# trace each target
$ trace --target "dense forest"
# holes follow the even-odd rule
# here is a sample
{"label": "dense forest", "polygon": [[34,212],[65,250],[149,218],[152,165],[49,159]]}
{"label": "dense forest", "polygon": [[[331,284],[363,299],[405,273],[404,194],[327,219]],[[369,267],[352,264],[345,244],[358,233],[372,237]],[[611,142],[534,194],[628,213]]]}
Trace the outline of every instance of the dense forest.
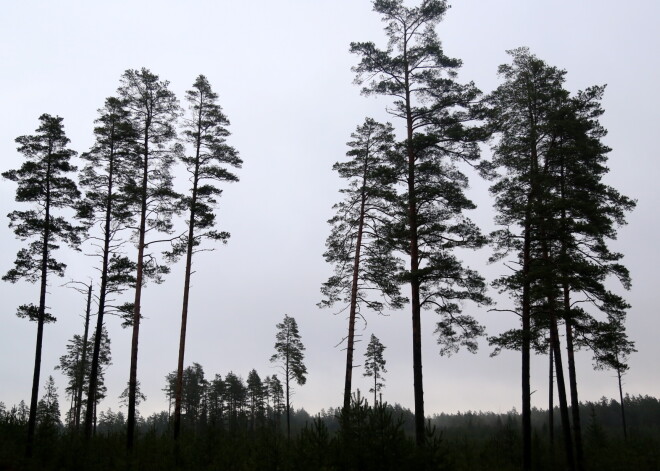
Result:
{"label": "dense forest", "polygon": [[[346,336],[339,340],[346,353],[343,396],[315,417],[293,406],[292,394],[306,383],[305,342],[295,318],[286,314],[277,326],[271,363],[277,373],[262,377],[254,368],[244,377],[232,371],[206,378],[202,365],[186,363],[187,327],[193,295],[194,261],[230,240],[229,232],[219,229],[216,209],[227,184],[238,182],[243,160],[230,142],[230,123],[208,78],[200,74],[185,94],[183,107],[167,82],[147,68],[125,70],[115,94],[104,101],[93,124],[94,145],[80,154],[71,149],[62,117],[42,113],[35,132],[15,138],[24,164],[1,174],[15,189],[15,209],[9,215],[9,226],[22,244],[3,281],[38,285],[40,297],[17,307],[16,315],[36,324],[36,347],[30,400],[10,406],[0,402],[0,469],[571,469],[659,469],[660,403],[655,397],[625,395],[623,379],[636,345],[625,332],[629,305],[622,293],[631,288],[630,274],[612,243],[637,202],[605,183],[609,148],[602,142],[607,132],[600,122],[604,85],[571,92],[565,85],[567,72],[544,62],[524,46],[507,52],[511,61],[499,67],[499,86],[488,94],[457,79],[462,60],[446,56],[436,31],[449,6],[445,0],[425,0],[411,8],[399,0],[373,0],[373,8],[385,24],[386,49],[371,42],[351,42],[356,82],[365,96],[386,97],[391,123],[366,117],[350,136],[346,157],[332,167],[343,182],[323,255],[333,274],[321,286],[320,307],[347,316]],[[435,337],[442,356],[475,350],[484,337],[496,355],[505,349],[520,353],[520,411],[429,415],[425,408],[422,345],[424,310],[435,313]],[[176,263],[184,265],[179,343],[165,348],[178,351],[178,362],[163,380],[169,410],[142,417],[139,359],[144,286],[163,282]],[[43,340],[47,324],[57,321],[48,304],[55,277],[64,277],[67,268],[57,251],[63,247],[85,252],[99,278],[89,282],[72,281],[57,289],[75,289],[86,298],[84,322],[63,349],[57,368],[67,380],[62,406],[55,381],[41,372]],[[386,346],[372,332],[364,358],[356,358],[357,326],[368,317],[397,310],[411,314],[413,410],[382,400],[388,379]],[[127,412],[102,409],[107,390],[103,377],[113,355],[106,324],[109,316],[117,317],[131,334],[129,375],[120,399]],[[619,398],[581,403],[575,353],[589,351],[596,369],[611,370],[618,381]],[[497,229],[487,234],[467,214],[476,207],[467,192],[472,174],[491,189]],[[545,411],[532,407],[531,355],[548,355],[548,405]],[[474,306],[517,316],[518,327],[492,336],[472,314]],[[491,281],[460,257],[472,250],[489,250],[491,262],[503,265],[506,274]],[[364,394],[355,387],[354,374],[360,366],[371,387]],[[495,303],[488,289],[508,297],[508,304]]]}

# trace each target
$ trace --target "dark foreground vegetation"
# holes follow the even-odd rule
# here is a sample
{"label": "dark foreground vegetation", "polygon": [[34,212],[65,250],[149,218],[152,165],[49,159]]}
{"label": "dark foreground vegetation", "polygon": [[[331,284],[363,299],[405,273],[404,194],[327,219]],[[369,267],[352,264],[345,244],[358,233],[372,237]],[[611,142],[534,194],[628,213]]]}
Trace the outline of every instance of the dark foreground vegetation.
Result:
{"label": "dark foreground vegetation", "polygon": [[[63,427],[40,425],[37,431],[38,443],[31,461],[24,457],[27,420],[18,407],[3,411],[0,423],[0,470],[160,470],[179,469],[202,470],[383,470],[423,469],[444,470],[519,470],[522,457],[520,418],[515,410],[507,413],[477,412],[435,415],[426,423],[426,447],[420,448],[414,445],[414,415],[410,410],[384,404],[373,408],[358,396],[346,415],[339,409],[331,409],[311,418],[302,408],[291,417],[292,438],[287,442],[284,421],[278,416],[264,417],[256,424],[247,413],[232,422],[190,424],[183,418],[182,432],[177,446],[171,436],[172,420],[165,411],[139,421],[137,445],[129,455],[125,446],[126,434],[121,413],[109,418],[105,414],[87,448],[82,435]],[[628,438],[624,439],[620,418],[620,403],[605,399],[580,404],[585,421],[584,443],[587,468],[595,470],[660,470],[660,400],[646,395],[625,398],[628,426]],[[564,460],[559,426],[555,429],[553,446],[548,425],[548,411],[532,409],[534,470],[562,469]]]}

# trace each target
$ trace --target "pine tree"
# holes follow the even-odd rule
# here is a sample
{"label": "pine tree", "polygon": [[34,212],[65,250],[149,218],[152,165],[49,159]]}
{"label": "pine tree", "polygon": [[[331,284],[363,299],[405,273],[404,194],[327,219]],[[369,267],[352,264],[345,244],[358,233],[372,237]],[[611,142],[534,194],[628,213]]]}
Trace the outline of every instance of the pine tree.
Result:
{"label": "pine tree", "polygon": [[173,192],[170,168],[174,161],[172,149],[166,147],[176,136],[175,127],[180,111],[176,97],[168,88],[168,83],[144,68],[140,70],[128,70],[123,74],[118,94],[128,112],[128,119],[137,135],[139,178],[131,181],[126,185],[126,194],[132,197],[133,209],[138,217],[138,227],[135,232],[138,250],[135,275],[135,294],[133,306],[132,325],[131,360],[128,397],[127,430],[127,446],[129,450],[133,449],[136,417],[137,366],[142,288],[145,282],[145,275],[151,275],[156,278],[168,271],[166,266],[158,263],[157,257],[148,255],[147,251],[149,246],[160,240],[147,240],[147,232],[156,231],[167,233],[172,231],[171,215],[178,210],[177,195]]}
{"label": "pine tree", "polygon": [[275,349],[276,353],[269,359],[273,363],[277,363],[284,376],[284,388],[286,404],[287,426],[287,439],[290,439],[290,424],[291,408],[292,382],[295,381],[298,385],[302,385],[306,384],[307,369],[303,362],[305,346],[302,343],[297,324],[295,318],[285,315],[283,321],[276,326],[278,330],[276,337]]}
{"label": "pine tree", "polygon": [[485,138],[484,131],[467,125],[477,117],[474,103],[481,94],[473,84],[461,85],[454,80],[461,61],[445,56],[434,29],[447,9],[446,1],[424,0],[418,7],[404,8],[402,0],[374,0],[374,10],[383,16],[389,41],[387,50],[378,49],[372,42],[351,44],[351,51],[362,57],[355,69],[358,84],[370,79],[362,93],[390,96],[394,99],[393,107],[387,110],[405,123],[405,140],[398,146],[392,160],[392,165],[403,192],[398,199],[397,211],[388,231],[394,248],[410,258],[409,269],[396,274],[411,286],[411,295],[416,439],[418,446],[424,446],[425,426],[421,348],[421,309],[434,309],[441,317],[436,330],[442,354],[450,354],[462,345],[474,352],[477,346],[475,338],[483,333],[483,328],[470,316],[461,313],[460,303],[465,300],[487,303],[484,280],[475,272],[464,267],[454,254],[455,248],[479,248],[486,240],[463,212],[476,207],[464,194],[468,179],[455,164],[461,161],[473,165],[479,158],[479,141]]}
{"label": "pine tree", "polygon": [[229,121],[217,103],[218,95],[213,92],[207,78],[201,75],[196,79],[192,90],[186,91],[186,98],[189,104],[190,115],[185,122],[184,139],[193,152],[193,156],[180,156],[190,176],[191,187],[189,194],[184,200],[189,216],[187,237],[180,239],[171,256],[176,256],[185,252],[186,260],[181,327],[174,415],[174,438],[178,440],[181,420],[181,395],[191,275],[192,271],[192,257],[204,239],[226,242],[230,233],[215,230],[216,217],[213,211],[216,201],[222,191],[216,185],[222,182],[233,182],[239,179],[225,167],[239,167],[243,164],[235,149],[226,143]]}
{"label": "pine tree", "polygon": [[53,377],[49,376],[44,387],[45,391],[44,396],[39,400],[36,411],[37,423],[41,433],[48,434],[52,434],[56,432],[59,426],[61,426],[61,418],[59,406],[58,396]]}
{"label": "pine tree", "polygon": [[[616,277],[627,290],[631,284],[628,271],[620,262],[623,256],[610,250],[607,241],[616,238],[617,227],[625,223],[625,214],[636,206],[634,202],[603,182],[603,177],[608,171],[606,164],[610,149],[601,142],[607,133],[598,121],[603,112],[601,105],[604,88],[596,86],[577,93],[560,111],[557,120],[558,145],[554,148],[552,166],[554,193],[557,204],[552,218],[560,223],[554,226],[558,246],[555,250],[554,263],[559,269],[562,291],[562,316],[565,326],[573,427],[575,437],[577,466],[579,470],[585,469],[576,371],[574,353],[579,346],[575,339],[575,329],[584,331],[580,324],[594,325],[584,307],[576,308],[572,305],[576,297],[584,297],[614,324],[623,326],[628,305],[623,298],[613,293],[605,286],[607,277]],[[598,328],[589,333],[596,337],[602,334]]]}
{"label": "pine tree", "polygon": [[209,417],[208,419],[211,426],[218,427],[222,427],[225,419],[224,415],[225,411],[224,397],[225,393],[225,384],[220,374],[216,374],[213,380],[211,380],[207,389],[207,397],[209,413]]}
{"label": "pine tree", "polygon": [[[84,384],[88,377],[89,353],[89,329],[91,312],[92,292],[92,283],[87,284],[80,282],[72,281],[66,284],[69,288],[73,288],[80,293],[86,295],[86,305],[84,321],[83,337],[75,336],[66,349],[75,348],[75,360],[70,362],[76,364],[69,377],[69,385],[66,390],[71,398],[72,406],[67,415],[67,424],[77,430],[80,424],[80,419],[82,408],[82,399],[84,388]],[[60,365],[55,367],[55,369],[62,368],[62,361],[64,357],[60,357]],[[76,347],[72,347],[72,343],[76,344]]]}
{"label": "pine tree", "polygon": [[[94,129],[95,143],[89,152],[81,154],[81,158],[87,162],[80,173],[80,184],[86,193],[77,215],[86,223],[90,231],[90,239],[95,250],[92,255],[101,259],[97,317],[94,338],[101,340],[106,312],[113,310],[110,306],[111,295],[120,293],[133,284],[135,279],[131,272],[135,270],[135,265],[120,251],[126,240],[121,235],[129,226],[134,225],[134,214],[130,207],[131,199],[125,190],[131,180],[137,178],[136,142],[137,134],[129,119],[129,114],[122,100],[115,97],[106,98],[104,107],[99,110],[99,116]],[[93,412],[97,403],[97,395],[101,348],[101,344],[94,343],[92,350],[91,367],[85,419],[85,435],[88,440],[92,436]]]}
{"label": "pine tree", "polygon": [[[523,321],[522,339],[528,338],[523,353],[532,345],[541,350],[545,330],[550,329],[551,347],[556,366],[561,413],[567,459],[572,468],[572,447],[559,338],[558,323],[563,320],[565,324],[573,431],[577,469],[585,469],[574,351],[582,345],[594,345],[603,333],[598,322],[581,306],[586,302],[622,325],[628,306],[624,299],[605,288],[605,281],[610,275],[618,278],[626,289],[630,286],[628,271],[619,262],[623,255],[609,251],[606,240],[615,238],[617,226],[625,223],[625,213],[634,207],[634,202],[603,183],[602,178],[607,171],[605,164],[609,149],[600,142],[606,131],[598,123],[603,87],[592,87],[571,97],[563,87],[565,72],[549,66],[522,48],[509,52],[513,57],[513,64],[501,66],[500,72],[506,80],[489,99],[493,105],[492,125],[502,135],[495,149],[495,163],[505,169],[505,173],[491,189],[497,196],[498,222],[507,228],[495,233],[500,257],[511,252],[518,252],[522,269],[497,281],[500,288],[512,292],[522,290],[521,305]],[[518,346],[516,330],[494,339],[497,346]],[[528,361],[523,360],[523,380],[529,379]],[[525,424],[527,393],[523,386],[523,415]],[[524,427],[526,446],[530,440],[528,427]],[[511,228],[523,227],[522,237]]]}
{"label": "pine tree", "polygon": [[383,373],[387,372],[385,367],[386,363],[383,354],[386,347],[384,346],[376,336],[372,334],[365,355],[365,360],[364,367],[365,371],[363,375],[366,377],[373,377],[373,387],[369,389],[369,392],[373,392],[374,396],[373,407],[375,408],[378,403],[377,398],[378,393],[382,390],[384,383]]}
{"label": "pine tree", "polygon": [[621,422],[624,439],[628,439],[625,409],[625,403],[622,382],[622,378],[629,369],[628,362],[628,357],[636,351],[634,342],[630,341],[627,336],[624,326],[616,320],[611,319],[607,322],[603,323],[599,323],[598,327],[600,335],[597,336],[595,343],[592,347],[594,354],[595,368],[600,370],[605,369],[611,369],[615,371],[617,375],[618,386],[620,402]]}
{"label": "pine tree", "polygon": [[282,413],[285,409],[284,400],[284,390],[281,382],[275,373],[270,378],[268,385],[269,389],[269,395],[272,401],[272,408],[274,424],[278,430]]}
{"label": "pine tree", "polygon": [[224,384],[224,401],[227,407],[228,423],[230,431],[235,432],[239,429],[239,424],[244,416],[244,412],[247,400],[247,389],[241,377],[230,371],[225,377]]}
{"label": "pine tree", "polygon": [[[544,217],[542,202],[548,193],[543,171],[545,159],[553,141],[553,120],[558,104],[567,100],[567,92],[562,88],[565,73],[529,55],[525,48],[509,51],[513,58],[513,63],[500,66],[499,73],[506,81],[488,98],[491,105],[490,124],[500,138],[494,147],[493,164],[504,170],[490,190],[495,195],[496,223],[504,228],[492,234],[496,251],[493,260],[501,259],[512,253],[516,255],[518,267],[511,274],[496,280],[495,286],[514,295],[521,313],[522,328],[488,340],[499,349],[508,346],[520,347],[522,358],[523,470],[531,470],[531,413],[530,354],[532,346],[544,342],[543,328],[549,328],[545,293],[538,280],[543,280],[544,268],[549,268],[549,264],[544,264],[540,246],[542,221]],[[561,365],[561,353],[558,349],[558,335],[551,329],[551,343],[555,360],[567,460],[572,467],[573,457],[570,428],[567,431],[566,398]],[[549,300],[557,293],[550,292]]]}
{"label": "pine tree", "polygon": [[[386,164],[394,143],[393,129],[390,124],[383,125],[368,117],[351,136],[353,140],[348,143],[350,150],[347,155],[351,160],[336,163],[333,167],[341,177],[349,180],[348,188],[339,190],[346,195],[344,201],[334,206],[337,214],[328,221],[332,226],[332,231],[326,242],[327,250],[324,254],[326,261],[334,265],[335,273],[320,289],[326,298],[318,305],[322,307],[331,306],[338,302],[346,303],[349,313],[344,400],[344,408],[350,407],[356,319],[362,315],[360,307],[364,306],[379,313],[386,307],[399,308],[403,303],[398,284],[392,275],[397,272],[397,262],[382,239],[384,237],[382,223],[387,217],[394,194],[392,174]],[[381,299],[368,295],[375,292],[379,292],[387,302],[383,303]]]}
{"label": "pine tree", "polygon": [[[79,423],[80,415],[83,407],[82,402],[83,393],[89,392],[89,383],[91,368],[91,364],[85,360],[85,354],[91,351],[95,342],[95,333],[90,340],[89,338],[85,347],[85,338],[75,334],[66,347],[67,353],[61,356],[57,367],[68,379],[68,384],[65,390],[66,394],[71,398],[72,407],[68,414],[70,424],[76,428]],[[93,420],[89,422],[94,423],[94,412],[98,404],[105,396],[104,372],[111,363],[110,340],[105,326],[102,330],[102,338],[100,345],[99,363],[97,373],[97,392],[95,396],[96,400],[92,407],[91,416]]]}
{"label": "pine tree", "polygon": [[28,246],[19,250],[13,267],[2,279],[14,283],[22,279],[40,283],[39,305],[29,304],[18,307],[17,315],[37,322],[37,336],[26,454],[31,457],[33,447],[41,363],[42,344],[44,323],[56,321],[54,317],[46,311],[46,298],[49,272],[63,277],[66,265],[53,257],[60,241],[76,248],[80,242],[81,229],[72,225],[65,217],[54,215],[57,209],[74,208],[80,195],[75,183],[65,175],[77,169],[68,162],[76,153],[68,148],[69,140],[65,134],[61,118],[44,114],[39,117],[40,123],[35,135],[18,137],[16,141],[19,145],[18,150],[27,159],[19,169],[3,172],[2,177],[17,183],[16,201],[20,203],[31,203],[33,208],[23,211],[14,211],[9,214],[10,226],[21,240],[33,239]]}
{"label": "pine tree", "polygon": [[264,399],[264,385],[261,379],[255,369],[254,369],[249,372],[246,382],[247,384],[247,391],[250,413],[250,428],[253,432],[256,428],[257,422],[261,423],[263,421],[265,408]]}

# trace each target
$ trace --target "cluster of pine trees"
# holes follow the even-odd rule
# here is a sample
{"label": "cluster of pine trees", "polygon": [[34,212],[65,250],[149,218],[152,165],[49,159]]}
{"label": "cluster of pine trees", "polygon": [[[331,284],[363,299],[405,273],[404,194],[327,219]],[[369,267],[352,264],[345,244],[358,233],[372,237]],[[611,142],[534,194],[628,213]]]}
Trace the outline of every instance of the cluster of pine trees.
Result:
{"label": "cluster of pine trees", "polygon": [[[18,315],[37,322],[37,338],[33,384],[28,425],[28,455],[32,448],[35,429],[44,324],[56,320],[45,308],[49,275],[64,276],[65,265],[54,257],[61,243],[77,249],[82,246],[98,259],[100,278],[98,282],[96,328],[90,326],[92,283],[87,288],[87,312],[83,337],[74,337],[59,365],[71,379],[67,389],[74,405],[73,422],[77,427],[81,422],[81,410],[85,410],[84,430],[87,437],[91,436],[95,407],[104,394],[102,369],[110,362],[107,337],[104,333],[104,316],[117,313],[132,330],[131,362],[127,396],[128,408],[128,447],[133,447],[138,383],[137,368],[142,287],[149,280],[160,281],[169,270],[168,264],[183,256],[186,260],[175,414],[175,431],[180,421],[181,387],[192,258],[205,240],[226,241],[230,234],[216,229],[214,207],[221,192],[218,183],[237,181],[230,169],[242,166],[235,149],[226,143],[228,120],[217,103],[217,96],[204,76],[200,75],[186,94],[188,112],[184,113],[168,83],[146,69],[125,71],[116,95],[107,99],[96,122],[94,147],[79,156],[84,163],[76,182],[67,175],[78,170],[70,161],[77,154],[69,148],[62,118],[43,114],[35,134],[17,138],[18,150],[27,159],[19,169],[3,172],[3,177],[17,183],[16,201],[30,204],[30,209],[13,211],[9,216],[15,235],[29,244],[18,252],[14,267],[2,278],[11,282],[22,280],[40,283],[40,303],[20,305]],[[171,169],[178,159],[189,175],[189,192],[183,195],[174,191]],[[182,213],[187,215],[187,227],[179,232],[173,223],[173,216]],[[130,288],[134,293],[133,302],[117,303],[117,296]],[[155,251],[164,242],[167,248],[160,254]],[[138,253],[129,253],[131,245]],[[83,408],[83,392],[87,393]]]}
{"label": "cluster of pine trees", "polygon": [[[566,72],[543,62],[524,47],[510,51],[511,62],[499,68],[501,83],[491,94],[483,94],[474,83],[459,83],[457,76],[462,61],[445,55],[435,29],[449,8],[445,0],[424,0],[416,7],[405,7],[402,0],[373,0],[373,7],[384,21],[388,47],[381,49],[372,42],[353,42],[349,49],[360,59],[353,69],[365,95],[386,96],[393,124],[366,118],[351,136],[347,158],[333,167],[347,183],[332,219],[325,258],[335,272],[322,286],[322,307],[339,305],[349,313],[341,433],[350,434],[362,403],[355,399],[352,383],[357,320],[369,310],[377,313],[409,306],[412,316],[414,432],[417,449],[438,447],[425,419],[421,311],[430,309],[438,315],[435,332],[441,355],[449,355],[464,347],[473,353],[486,330],[465,308],[470,303],[517,315],[521,326],[488,339],[496,352],[510,348],[521,352],[522,469],[532,469],[533,453],[530,363],[531,353],[550,354],[550,379],[556,377],[565,458],[568,469],[586,469],[574,353],[582,347],[591,350],[597,367],[613,369],[618,375],[623,416],[621,380],[634,346],[625,333],[626,300],[609,288],[612,278],[628,290],[630,274],[608,245],[636,203],[605,183],[609,148],[601,142],[606,132],[599,122],[604,86],[594,86],[573,94],[564,87]],[[23,280],[40,283],[39,303],[20,305],[17,314],[38,324],[33,385],[29,410],[27,449],[31,455],[37,422],[43,324],[56,320],[45,306],[49,276],[62,276],[66,266],[54,257],[61,243],[91,252],[99,262],[96,326],[89,324],[93,284],[85,285],[87,312],[83,336],[74,335],[59,366],[69,379],[65,392],[71,401],[66,423],[92,437],[98,403],[104,397],[103,370],[110,363],[109,341],[103,327],[106,315],[117,314],[132,331],[130,375],[127,390],[126,444],[133,449],[139,392],[138,355],[142,289],[148,280],[161,281],[171,263],[183,257],[185,266],[178,368],[167,376],[166,393],[172,407],[172,436],[178,441],[183,425],[192,430],[212,422],[236,431],[240,422],[252,430],[287,416],[287,438],[291,436],[291,386],[306,383],[303,347],[295,320],[287,315],[278,327],[273,361],[281,370],[281,381],[275,374],[263,380],[253,369],[245,382],[233,373],[207,381],[199,363],[184,369],[187,321],[193,258],[205,240],[226,242],[230,234],[217,229],[214,208],[221,191],[217,184],[238,181],[233,171],[243,162],[227,141],[229,124],[206,77],[200,75],[185,96],[189,109],[184,113],[166,81],[146,69],[125,71],[116,95],[107,99],[96,122],[94,147],[79,156],[83,163],[76,182],[68,176],[77,171],[60,116],[41,115],[36,133],[15,139],[26,163],[1,175],[17,184],[16,201],[30,207],[10,213],[10,227],[26,244],[3,279],[12,282]],[[491,284],[513,300],[513,306],[493,306],[484,277],[461,260],[459,252],[491,246],[493,257],[510,271]],[[476,206],[467,195],[469,173],[489,181],[499,230],[485,235],[467,215]],[[373,379],[373,413],[386,413],[377,395],[383,385],[384,347],[374,335],[368,348],[367,375]],[[188,173],[189,190],[185,195],[174,191],[172,169],[177,160]],[[187,227],[180,229],[172,218],[184,213]],[[481,155],[486,143],[493,149],[489,160]],[[120,295],[131,290],[133,301],[122,302]],[[565,339],[565,352],[560,345],[561,328]],[[564,354],[569,377],[564,379]]]}
{"label": "cluster of pine trees", "polygon": [[[411,305],[416,436],[418,446],[425,446],[425,424],[421,337],[421,310],[433,310],[440,316],[435,331],[441,354],[452,354],[462,347],[474,352],[485,328],[464,310],[467,300],[480,305],[492,305],[484,278],[460,260],[458,252],[490,245],[494,250],[492,261],[502,261],[510,271],[492,284],[515,301],[513,308],[491,310],[512,312],[521,318],[520,327],[488,339],[496,353],[505,348],[522,352],[523,469],[531,469],[532,452],[530,352],[551,353],[551,367],[556,373],[567,466],[581,470],[585,468],[574,352],[581,347],[591,349],[597,366],[614,369],[620,378],[634,345],[625,334],[626,301],[608,288],[607,280],[618,279],[625,290],[631,286],[628,271],[621,263],[622,255],[607,247],[636,203],[603,182],[609,148],[601,142],[606,132],[599,122],[604,86],[594,86],[572,95],[564,86],[566,72],[545,63],[524,48],[508,51],[513,62],[500,66],[501,85],[486,96],[472,83],[458,83],[457,74],[462,62],[445,55],[435,30],[449,6],[443,0],[429,0],[409,9],[399,0],[376,0],[372,3],[386,25],[387,49],[380,49],[372,42],[351,43],[351,52],[360,57],[354,72],[364,94],[391,98],[387,109],[397,125],[366,119],[351,137],[348,161],[336,164],[334,169],[348,181],[343,202],[338,203],[324,258],[335,266],[335,274],[321,287],[326,299],[320,305],[342,304],[349,314],[344,405],[350,404],[356,318],[363,308],[379,311]],[[499,229],[487,236],[466,215],[476,205],[467,197],[468,177],[465,169],[474,169],[490,182]],[[564,324],[571,410],[570,419],[559,329]],[[482,143],[491,143],[492,160],[481,157]],[[401,286],[406,285],[410,299],[402,298]]]}

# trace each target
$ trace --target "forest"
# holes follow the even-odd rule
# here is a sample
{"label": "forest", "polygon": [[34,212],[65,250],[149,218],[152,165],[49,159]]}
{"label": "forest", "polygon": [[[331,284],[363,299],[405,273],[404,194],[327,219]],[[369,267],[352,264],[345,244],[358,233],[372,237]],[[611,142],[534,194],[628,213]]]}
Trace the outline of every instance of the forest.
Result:
{"label": "forest", "polygon": [[[30,399],[11,405],[0,402],[0,469],[198,469],[324,469],[571,470],[660,469],[660,401],[653,396],[625,394],[624,378],[637,347],[626,331],[626,317],[631,307],[624,294],[633,284],[623,256],[611,244],[638,202],[607,183],[609,147],[603,141],[608,132],[601,123],[605,86],[594,85],[572,93],[566,85],[567,71],[546,63],[524,46],[507,51],[509,61],[498,68],[499,85],[488,94],[457,77],[463,61],[446,56],[436,30],[450,8],[445,0],[423,0],[416,6],[405,6],[403,0],[372,0],[373,9],[384,25],[385,49],[370,41],[350,43],[355,83],[363,95],[385,99],[391,123],[365,117],[348,138],[346,156],[331,168],[343,182],[329,224],[324,260],[333,273],[320,286],[319,309],[345,320],[345,337],[337,340],[345,353],[343,395],[315,416],[294,405],[293,396],[307,382],[306,343],[295,317],[285,313],[277,326],[270,362],[273,373],[223,371],[207,377],[200,363],[187,364],[188,324],[193,315],[195,261],[214,256],[230,244],[230,233],[219,228],[218,208],[221,195],[239,183],[244,160],[231,142],[230,123],[208,78],[199,74],[180,102],[169,83],[147,68],[125,70],[115,94],[105,99],[93,124],[94,145],[79,153],[70,148],[62,116],[41,114],[34,133],[16,137],[17,152],[24,160],[20,168],[4,170],[1,177],[16,192],[8,226],[22,245],[2,281],[39,286],[39,297],[6,309],[37,327]],[[508,412],[427,413],[424,378],[437,372],[423,369],[422,344],[425,311],[432,313],[439,355],[447,358],[463,350],[474,354],[484,338],[495,357],[505,350],[518,352],[520,385],[515,409]],[[143,309],[146,286],[164,283],[182,291],[178,344],[161,348],[178,352],[177,363],[162,381],[168,410],[141,416],[140,328],[153,314]],[[369,317],[395,311],[411,316],[412,410],[382,399],[388,378],[386,345],[372,332],[363,358],[356,356],[359,328]],[[76,290],[85,301],[83,322],[62,349],[57,368],[68,382],[60,387],[42,367],[43,342],[56,316],[49,303],[53,290]],[[107,322],[117,317],[131,337],[127,384],[119,399],[126,412],[104,409],[105,375],[113,354]],[[595,369],[609,371],[617,381],[618,398],[582,402],[575,356],[580,349],[590,353]],[[476,208],[467,191],[475,178],[490,189],[497,230],[485,232],[468,213]],[[548,401],[545,409],[532,407],[531,358],[547,355]],[[84,252],[98,279],[60,283],[68,267],[60,249]],[[473,314],[475,307],[519,318],[517,327],[492,335]],[[505,274],[491,281],[463,260],[465,253],[484,249]],[[173,266],[182,266],[183,281],[168,278]],[[366,393],[356,387],[358,373],[370,384]],[[328,387],[341,379],[327,377]]]}

